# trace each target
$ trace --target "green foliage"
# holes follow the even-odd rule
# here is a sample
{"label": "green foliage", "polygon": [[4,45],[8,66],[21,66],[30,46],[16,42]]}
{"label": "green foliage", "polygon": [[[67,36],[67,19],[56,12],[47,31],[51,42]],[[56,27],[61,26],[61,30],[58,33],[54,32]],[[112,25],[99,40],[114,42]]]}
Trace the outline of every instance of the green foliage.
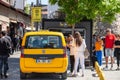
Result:
{"label": "green foliage", "polygon": [[26,4],[25,8],[24,12],[25,10],[25,13],[30,14],[30,4]]}
{"label": "green foliage", "polygon": [[102,22],[103,21],[111,23],[114,19],[115,21],[115,15],[120,12],[120,0],[50,0],[48,1],[52,4],[56,4],[57,3],[60,7],[62,11],[66,14],[66,18],[65,18],[67,23],[70,24],[74,24],[85,18],[94,20],[99,16]]}

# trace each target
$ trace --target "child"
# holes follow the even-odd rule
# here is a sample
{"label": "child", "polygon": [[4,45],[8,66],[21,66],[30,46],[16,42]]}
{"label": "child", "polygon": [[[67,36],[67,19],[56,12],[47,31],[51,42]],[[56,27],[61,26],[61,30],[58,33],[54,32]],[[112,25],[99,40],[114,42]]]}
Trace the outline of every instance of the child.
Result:
{"label": "child", "polygon": [[100,37],[101,36],[97,36],[96,39],[95,46],[95,50],[98,63],[101,67],[102,64],[102,54],[103,46],[103,42]]}

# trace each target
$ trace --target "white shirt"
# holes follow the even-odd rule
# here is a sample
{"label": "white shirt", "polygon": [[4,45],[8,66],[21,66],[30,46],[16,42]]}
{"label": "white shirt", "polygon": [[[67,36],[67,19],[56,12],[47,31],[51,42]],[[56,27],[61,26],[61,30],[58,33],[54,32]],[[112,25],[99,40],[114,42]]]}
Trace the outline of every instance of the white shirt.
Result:
{"label": "white shirt", "polygon": [[84,52],[86,47],[86,44],[84,39],[83,38],[82,44],[79,46],[75,46],[75,52]]}

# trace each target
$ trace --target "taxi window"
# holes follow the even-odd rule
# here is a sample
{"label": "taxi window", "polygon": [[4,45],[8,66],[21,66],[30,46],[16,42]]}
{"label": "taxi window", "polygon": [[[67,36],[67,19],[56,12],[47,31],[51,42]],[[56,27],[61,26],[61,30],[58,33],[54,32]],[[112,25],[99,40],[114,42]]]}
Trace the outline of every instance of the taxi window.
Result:
{"label": "taxi window", "polygon": [[26,40],[26,43],[25,48],[34,48],[32,49],[37,48],[62,48],[62,44],[61,37],[59,36],[48,36],[44,35],[46,36],[28,36]]}

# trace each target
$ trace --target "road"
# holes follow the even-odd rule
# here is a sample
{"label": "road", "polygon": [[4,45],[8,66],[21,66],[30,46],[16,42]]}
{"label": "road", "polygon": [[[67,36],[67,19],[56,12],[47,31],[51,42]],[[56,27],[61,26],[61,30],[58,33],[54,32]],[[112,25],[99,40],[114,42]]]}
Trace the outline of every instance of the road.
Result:
{"label": "road", "polygon": [[[15,54],[10,56],[9,61],[9,69],[8,73],[9,75],[7,79],[4,80],[20,80],[19,65],[19,60],[20,52],[16,52]],[[67,80],[100,80],[99,77],[95,77],[91,76],[96,72],[92,72],[88,67],[85,71],[85,76],[83,77],[80,76],[76,77],[70,77],[68,76]],[[27,77],[29,78],[25,80],[59,80],[59,76],[53,75],[44,75],[38,74],[34,74]],[[105,75],[105,79],[108,80],[120,80],[120,75],[119,77],[120,71],[118,71],[112,70],[114,71],[103,71]],[[110,76],[111,75],[113,76]]]}

